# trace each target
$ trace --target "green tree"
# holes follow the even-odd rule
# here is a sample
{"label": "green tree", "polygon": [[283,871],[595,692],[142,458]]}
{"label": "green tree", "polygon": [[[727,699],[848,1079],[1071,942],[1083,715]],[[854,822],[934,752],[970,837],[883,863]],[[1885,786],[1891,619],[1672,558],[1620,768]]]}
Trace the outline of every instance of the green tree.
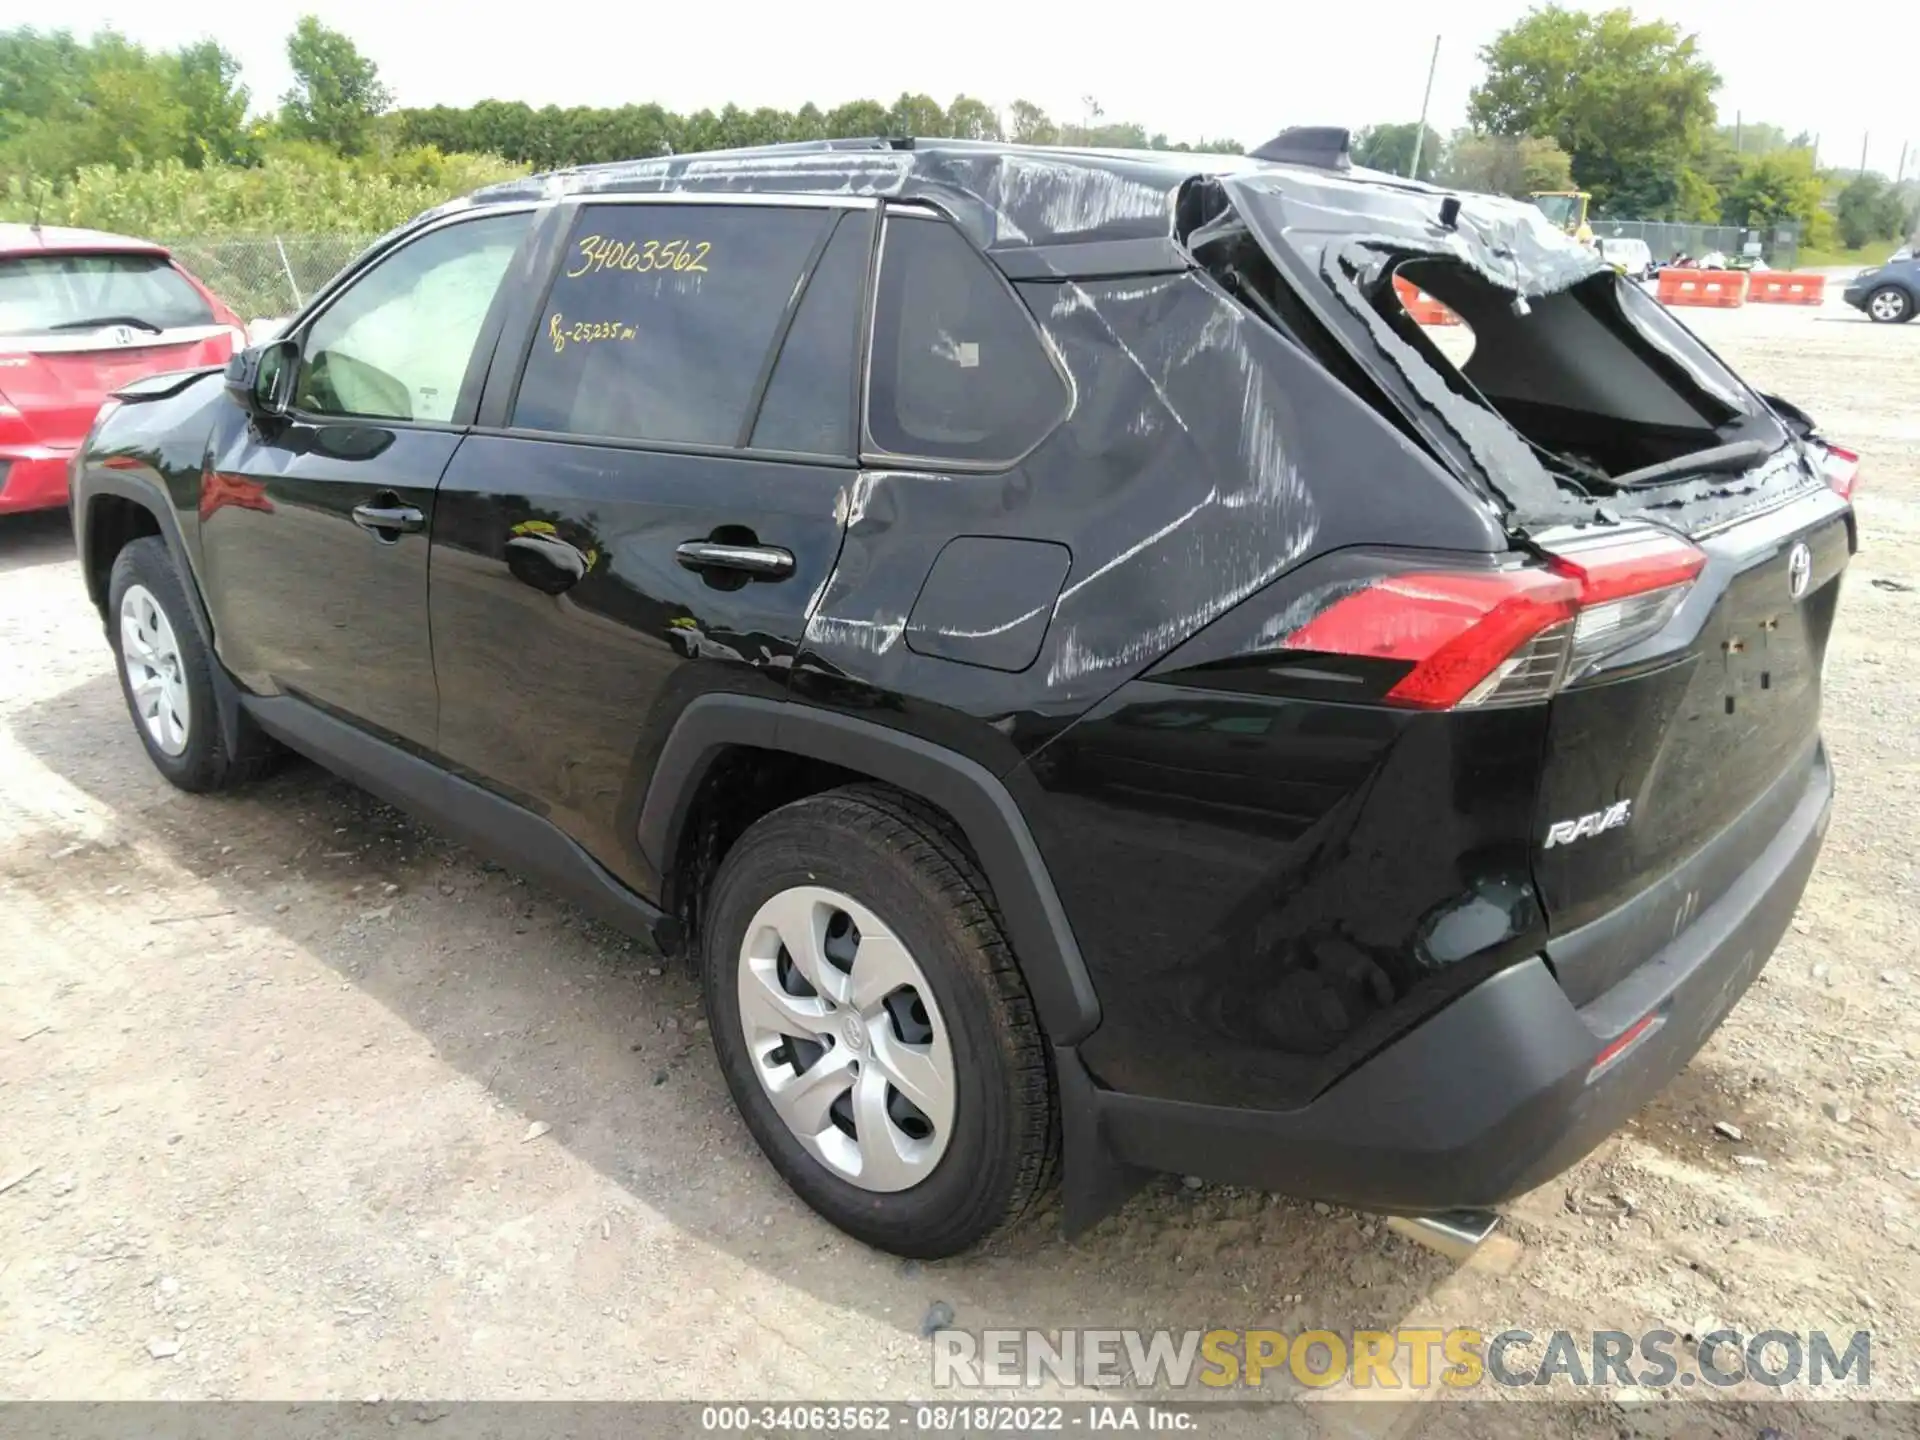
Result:
{"label": "green tree", "polygon": [[932,97],[922,94],[902,93],[888,112],[885,133],[898,136],[943,136],[950,133],[946,113]]}
{"label": "green tree", "polygon": [[211,162],[233,163],[251,159],[253,148],[247,120],[249,90],[239,83],[240,63],[217,42],[207,39],[181,48],[172,56],[176,72],[176,95],[183,112],[186,143],[182,157],[190,166]]}
{"label": "green tree", "polygon": [[1823,212],[1824,186],[1815,171],[1810,150],[1782,150],[1747,159],[1739,179],[1723,197],[1722,218],[1725,223],[1761,229],[1791,221],[1810,226]]}
{"label": "green tree", "polygon": [[372,141],[375,119],[391,105],[391,94],[379,80],[376,63],[361,54],[348,36],[322,24],[316,16],[304,15],[287,40],[287,55],[296,83],[282,98],[282,127],[290,136],[318,141],[348,155],[363,153]]}
{"label": "green tree", "polygon": [[1025,100],[1015,99],[1009,107],[1009,136],[1016,144],[1051,145],[1059,142],[1059,129],[1043,109]]}
{"label": "green tree", "polygon": [[994,109],[978,99],[962,94],[955,97],[946,109],[947,134],[957,138],[983,140],[1001,140],[1002,128],[999,115]]}
{"label": "green tree", "polygon": [[1718,72],[1700,55],[1695,39],[1666,21],[1637,22],[1631,12],[1621,8],[1593,14],[1550,4],[1529,14],[1480,51],[1487,73],[1470,95],[1469,115],[1476,128],[1497,134],[1551,138],[1570,156],[1572,176],[1608,212],[1673,210],[1680,194],[1678,175],[1715,119],[1714,94],[1720,83]]}
{"label": "green tree", "polygon": [[[1355,164],[1401,176],[1406,176],[1413,161],[1416,139],[1423,129],[1418,122],[1383,124],[1365,127],[1353,137],[1352,158]],[[1430,181],[1441,167],[1444,143],[1441,136],[1430,127],[1425,127],[1420,143],[1419,174],[1414,178]]]}
{"label": "green tree", "polygon": [[42,32],[26,27],[0,33],[0,143],[7,142],[32,123],[44,120],[63,121],[72,119],[83,110],[89,75],[90,48],[77,41],[68,31]]}
{"label": "green tree", "polygon": [[1856,175],[1840,192],[1835,203],[1835,214],[1840,238],[1849,248],[1860,248],[1877,241],[1904,240],[1909,227],[1907,205],[1898,189],[1875,173]]}
{"label": "green tree", "polygon": [[1434,177],[1440,184],[1461,189],[1524,199],[1536,191],[1563,191],[1572,188],[1570,159],[1553,139],[1482,134],[1463,130],[1454,136]]}
{"label": "green tree", "polygon": [[832,138],[849,138],[887,134],[889,122],[889,112],[875,100],[861,100],[838,106],[826,115],[826,135]]}

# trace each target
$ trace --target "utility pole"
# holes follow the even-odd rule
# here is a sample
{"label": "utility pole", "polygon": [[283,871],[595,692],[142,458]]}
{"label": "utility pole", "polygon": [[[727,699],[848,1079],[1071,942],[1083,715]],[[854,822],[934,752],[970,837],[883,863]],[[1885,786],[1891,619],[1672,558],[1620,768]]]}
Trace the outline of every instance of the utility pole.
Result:
{"label": "utility pole", "polygon": [[1903,181],[1906,162],[1911,142],[1903,142],[1900,159],[1893,182],[1897,185]]}
{"label": "utility pole", "polygon": [[1736,155],[1743,153],[1743,121],[1742,113],[1736,110],[1735,141]]}
{"label": "utility pole", "polygon": [[1416,130],[1416,138],[1407,178],[1416,179],[1427,125],[1427,118],[1442,36],[1436,35],[1418,124]]}
{"label": "utility pole", "polygon": [[1868,147],[1870,138],[1870,132],[1863,133],[1863,140],[1859,173],[1864,176],[1867,166]]}

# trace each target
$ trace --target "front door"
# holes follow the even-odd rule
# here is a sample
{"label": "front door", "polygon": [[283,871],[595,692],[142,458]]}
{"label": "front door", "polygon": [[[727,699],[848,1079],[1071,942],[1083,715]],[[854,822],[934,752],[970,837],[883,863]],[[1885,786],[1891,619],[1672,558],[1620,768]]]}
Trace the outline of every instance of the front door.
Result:
{"label": "front door", "polygon": [[584,204],[573,221],[543,304],[531,299],[507,331],[525,336],[524,367],[502,347],[475,432],[459,449],[441,485],[433,527],[430,604],[444,755],[472,776],[549,817],[630,884],[650,892],[657,880],[638,851],[634,818],[653,755],[684,704],[716,687],[782,696],[808,613],[835,563],[853,483],[858,335],[875,214],[866,202],[766,205],[715,197]]}
{"label": "front door", "polygon": [[290,411],[283,417],[254,418],[237,405],[224,415],[213,438],[199,509],[205,581],[223,662],[251,688],[264,693],[282,691],[322,704],[374,730],[428,749],[435,743],[436,705],[427,617],[427,554],[436,487],[470,420],[486,358],[475,355],[483,324],[509,263],[529,230],[531,211],[482,216],[430,229],[373,265],[294,332],[299,354]]}

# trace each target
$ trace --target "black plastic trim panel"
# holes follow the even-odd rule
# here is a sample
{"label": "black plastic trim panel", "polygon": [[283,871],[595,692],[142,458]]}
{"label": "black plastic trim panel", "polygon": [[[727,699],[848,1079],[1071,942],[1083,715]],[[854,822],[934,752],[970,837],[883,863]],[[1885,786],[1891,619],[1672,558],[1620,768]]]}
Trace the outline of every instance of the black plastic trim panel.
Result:
{"label": "black plastic trim panel", "polygon": [[1023,816],[1002,782],[978,763],[908,734],[832,712],[755,697],[713,693],[695,700],[683,711],[662,750],[638,818],[641,851],[659,874],[670,868],[683,824],[709,767],[729,746],[746,745],[794,754],[833,764],[895,786],[942,809],[959,825],[991,885],[1043,1024],[1054,1044],[1074,1044],[1096,1028],[1100,1012],[1093,985],[1055,889]]}

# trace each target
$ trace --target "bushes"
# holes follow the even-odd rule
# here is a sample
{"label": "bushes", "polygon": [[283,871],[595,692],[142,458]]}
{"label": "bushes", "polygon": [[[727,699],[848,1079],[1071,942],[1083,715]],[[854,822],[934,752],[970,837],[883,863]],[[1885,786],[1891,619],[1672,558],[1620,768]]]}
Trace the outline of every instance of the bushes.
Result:
{"label": "bushes", "polygon": [[0,219],[88,227],[135,235],[217,237],[272,234],[372,235],[384,232],[443,200],[525,171],[492,156],[446,155],[427,147],[348,160],[311,144],[276,144],[256,167],[211,164],[195,169],[173,159],[138,167],[85,166],[66,182],[10,175],[0,196]]}

